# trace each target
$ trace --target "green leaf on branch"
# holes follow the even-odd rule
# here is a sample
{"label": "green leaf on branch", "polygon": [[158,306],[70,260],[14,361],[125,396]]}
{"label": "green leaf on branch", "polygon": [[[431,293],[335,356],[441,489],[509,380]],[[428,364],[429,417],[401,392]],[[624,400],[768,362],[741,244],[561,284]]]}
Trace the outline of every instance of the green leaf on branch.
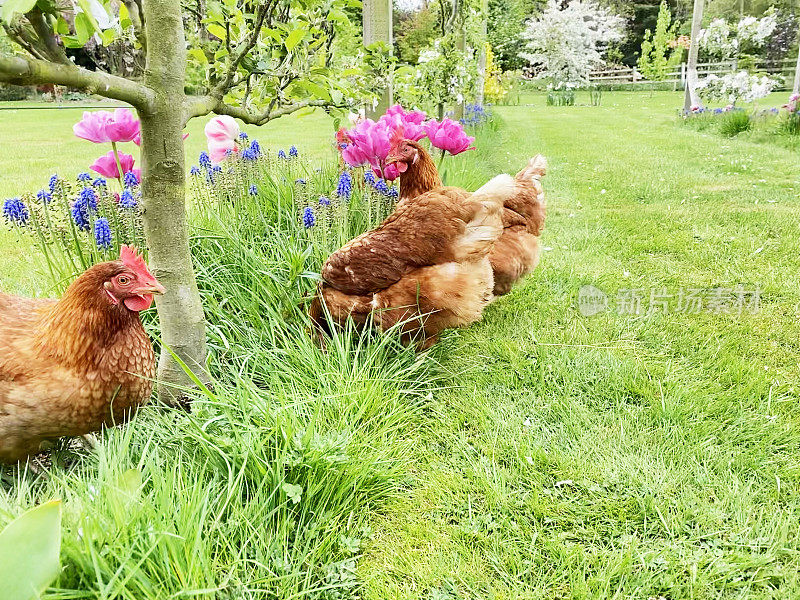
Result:
{"label": "green leaf on branch", "polygon": [[328,90],[324,87],[312,81],[306,80],[297,80],[292,86],[294,90],[300,89],[317,98],[326,101],[331,101],[331,96]]}
{"label": "green leaf on branch", "polygon": [[288,51],[292,52],[295,48],[303,39],[305,36],[307,30],[299,28],[293,30],[287,37],[285,41],[285,46]]}
{"label": "green leaf on branch", "polygon": [[132,22],[130,18],[129,12],[125,4],[121,3],[119,9],[120,28],[124,30],[132,26]]}
{"label": "green leaf on branch", "polygon": [[0,533],[0,595],[3,599],[26,600],[37,600],[58,575],[60,568],[61,522],[61,501],[54,500],[29,510],[13,521]]}
{"label": "green leaf on branch", "polygon": [[5,0],[0,8],[0,16],[6,24],[10,24],[12,19],[15,14],[23,14],[32,10],[36,3],[36,0]]}
{"label": "green leaf on branch", "polygon": [[54,30],[56,34],[63,36],[67,36],[70,32],[70,28],[67,22],[63,17],[59,16],[56,22]]}
{"label": "green leaf on branch", "polygon": [[208,65],[208,59],[206,55],[201,48],[192,48],[188,51],[188,55],[202,65]]}
{"label": "green leaf on branch", "polygon": [[105,29],[100,35],[102,42],[103,46],[106,47],[110,45],[116,38],[116,34],[117,34],[116,30],[112,29]]}
{"label": "green leaf on branch", "polygon": [[95,32],[91,22],[85,13],[78,13],[75,17],[75,28],[76,34],[74,38],[79,46],[83,46]]}
{"label": "green leaf on branch", "polygon": [[207,26],[207,31],[212,35],[224,41],[227,37],[225,28],[218,24],[212,23]]}

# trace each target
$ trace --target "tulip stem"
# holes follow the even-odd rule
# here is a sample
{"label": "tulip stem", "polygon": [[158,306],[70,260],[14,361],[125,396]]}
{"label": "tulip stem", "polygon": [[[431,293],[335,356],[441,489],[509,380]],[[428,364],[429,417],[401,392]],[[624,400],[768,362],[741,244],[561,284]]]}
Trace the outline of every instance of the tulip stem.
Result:
{"label": "tulip stem", "polygon": [[112,141],[112,148],[115,159],[116,164],[118,173],[118,180],[120,185],[120,189],[124,189],[123,180],[123,175],[121,163],[117,149],[116,142]]}

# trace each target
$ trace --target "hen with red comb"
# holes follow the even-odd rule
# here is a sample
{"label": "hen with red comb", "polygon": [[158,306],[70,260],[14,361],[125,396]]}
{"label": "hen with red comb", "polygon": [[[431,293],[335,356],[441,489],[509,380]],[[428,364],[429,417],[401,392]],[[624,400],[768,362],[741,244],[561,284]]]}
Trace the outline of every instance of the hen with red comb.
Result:
{"label": "hen with red comb", "polygon": [[43,441],[64,436],[77,436],[125,422],[138,407],[150,399],[156,370],[152,344],[140,321],[139,312],[152,306],[153,296],[166,291],[148,269],[143,257],[134,247],[122,246],[119,260],[95,264],[78,277],[59,300],[26,298],[0,294],[0,462],[16,462],[38,452]]}

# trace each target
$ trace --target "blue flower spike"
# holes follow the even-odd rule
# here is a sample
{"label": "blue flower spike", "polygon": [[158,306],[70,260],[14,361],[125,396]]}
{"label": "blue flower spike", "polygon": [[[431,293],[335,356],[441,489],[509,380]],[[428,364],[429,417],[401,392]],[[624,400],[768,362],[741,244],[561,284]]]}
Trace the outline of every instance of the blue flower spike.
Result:
{"label": "blue flower spike", "polygon": [[313,211],[310,207],[305,207],[302,217],[303,225],[306,229],[310,229],[314,226],[316,222],[316,218]]}
{"label": "blue flower spike", "polygon": [[339,198],[350,199],[352,192],[353,183],[352,181],[352,177],[348,171],[344,171],[340,174],[337,186],[336,193]]}
{"label": "blue flower spike", "polygon": [[121,194],[119,203],[120,207],[127,209],[131,209],[136,208],[137,204],[136,200],[131,190],[127,188]]}
{"label": "blue flower spike", "polygon": [[134,172],[129,172],[124,175],[124,185],[131,188],[136,187],[139,183],[138,178]]}
{"label": "blue flower spike", "polygon": [[24,202],[19,197],[4,200],[3,209],[3,214],[6,220],[11,224],[20,226],[24,226],[27,222],[29,220],[30,214]]}
{"label": "blue flower spike", "polygon": [[108,220],[104,217],[100,217],[95,221],[94,230],[95,241],[98,249],[107,250],[111,248],[112,244],[112,236],[110,226]]}

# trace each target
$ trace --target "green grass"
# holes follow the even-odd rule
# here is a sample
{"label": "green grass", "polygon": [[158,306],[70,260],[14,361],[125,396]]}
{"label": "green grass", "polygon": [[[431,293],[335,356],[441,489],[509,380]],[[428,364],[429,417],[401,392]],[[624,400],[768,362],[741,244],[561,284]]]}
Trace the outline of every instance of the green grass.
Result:
{"label": "green grass", "polygon": [[[247,220],[206,217],[194,247],[212,327],[213,362],[220,381],[215,393],[204,394],[191,417],[147,410],[129,427],[106,434],[101,450],[41,484],[14,479],[0,495],[0,523],[32,503],[58,495],[67,499],[63,586],[100,598],[235,598],[499,598],[790,598],[800,596],[800,420],[796,408],[800,375],[800,293],[797,289],[800,188],[797,151],[744,134],[731,139],[681,126],[675,117],[680,94],[605,93],[602,106],[546,107],[543,96],[526,96],[529,105],[498,108],[500,130],[479,135],[479,150],[453,162],[447,181],[471,186],[502,171],[514,171],[538,151],[552,164],[546,179],[548,215],[541,266],[524,283],[489,307],[481,324],[448,334],[432,353],[416,358],[386,337],[343,338],[323,355],[309,341],[298,303],[319,260],[305,253],[302,232],[261,213]],[[733,287],[737,282],[763,291],[758,314],[619,314],[612,310],[587,318],[577,310],[578,289],[592,283],[615,300],[620,289]],[[283,483],[304,488],[296,506]],[[83,597],[78,593],[52,591],[50,598]],[[10,279],[25,290],[25,274]],[[288,145],[299,137],[295,131],[279,144]]]}

